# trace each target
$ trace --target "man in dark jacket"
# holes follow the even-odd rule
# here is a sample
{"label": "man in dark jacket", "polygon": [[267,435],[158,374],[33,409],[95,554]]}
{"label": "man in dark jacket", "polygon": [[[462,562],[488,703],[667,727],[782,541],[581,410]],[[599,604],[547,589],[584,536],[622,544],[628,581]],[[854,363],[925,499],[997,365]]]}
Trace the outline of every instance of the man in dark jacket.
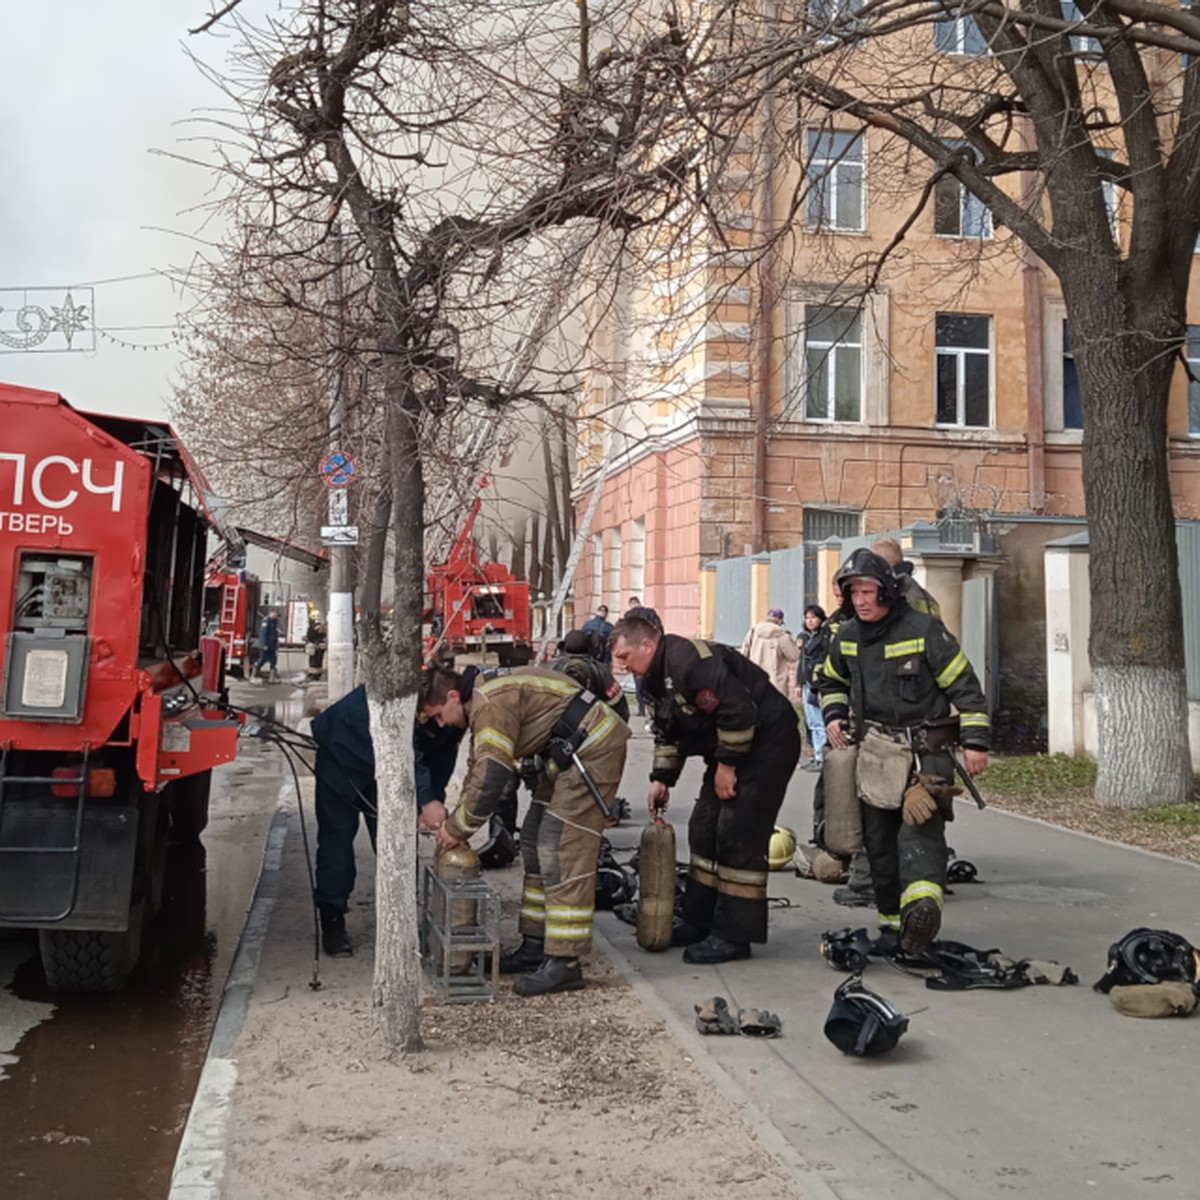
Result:
{"label": "man in dark jacket", "polygon": [[[830,746],[841,748],[848,744],[847,723],[853,711],[858,752],[857,785],[863,804],[863,833],[881,928],[897,931],[900,950],[907,954],[921,954],[939,934],[946,873],[945,820],[951,816],[954,772],[952,743],[961,736],[964,768],[973,776],[987,765],[990,728],[983,691],[960,645],[937,618],[912,610],[900,594],[889,563],[866,549],[854,552],[836,578],[855,613],[839,627],[818,680]],[[957,732],[951,706],[958,709]]]}
{"label": "man in dark jacket", "polygon": [[666,634],[646,620],[628,614],[613,628],[613,664],[641,678],[645,692],[652,702],[655,748],[649,797],[651,811],[664,810],[688,756],[703,756],[707,767],[701,791],[689,821],[689,874],[684,901],[684,927],[676,940],[686,946],[684,961],[715,964],[750,957],[750,945],[767,941],[767,907],[768,851],[775,820],[801,750],[796,711],[761,669],[739,653],[723,645]]}
{"label": "man in dark jacket", "polygon": [[609,611],[606,605],[599,605],[593,616],[588,619],[582,627],[582,633],[595,636],[599,659],[607,664],[610,660],[609,640],[613,627],[608,618]]}

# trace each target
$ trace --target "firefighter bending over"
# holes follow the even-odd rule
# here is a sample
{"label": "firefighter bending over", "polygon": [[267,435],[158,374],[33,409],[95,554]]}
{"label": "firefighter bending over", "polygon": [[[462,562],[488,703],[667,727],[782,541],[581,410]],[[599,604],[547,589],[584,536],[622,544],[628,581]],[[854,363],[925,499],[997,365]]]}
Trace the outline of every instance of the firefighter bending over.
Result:
{"label": "firefighter bending over", "polygon": [[522,668],[480,685],[464,700],[461,677],[436,666],[424,674],[419,698],[420,712],[442,724],[468,728],[471,746],[461,802],[438,832],[438,847],[449,848],[466,839],[490,817],[516,776],[518,763],[525,758],[544,758],[545,766],[520,833],[525,872],[519,926],[522,940],[518,949],[502,957],[500,970],[520,975],[513,990],[527,997],[583,987],[579,956],[590,953],[597,867],[602,831],[608,825],[624,765],[629,729],[603,700],[557,672],[537,667]]}
{"label": "firefighter bending over", "polygon": [[750,957],[750,944],[767,942],[768,851],[775,820],[800,753],[800,737],[795,709],[762,669],[728,646],[668,634],[646,621],[629,614],[616,624],[611,638],[613,665],[642,679],[644,694],[652,700],[655,744],[649,799],[651,811],[664,810],[688,756],[701,755],[707,764],[701,792],[689,820],[689,872],[684,901],[684,923],[673,940],[687,947],[683,957],[686,962],[716,964]]}
{"label": "firefighter bending over", "polygon": [[878,555],[866,549],[855,551],[834,579],[852,605],[855,614],[840,625],[817,680],[830,744],[841,749],[849,743],[847,724],[852,712],[858,749],[856,781],[862,804],[864,842],[869,861],[879,922],[907,955],[921,954],[940,931],[947,858],[945,822],[953,817],[954,774],[953,745],[961,740],[965,771],[974,776],[987,765],[990,728],[983,691],[959,643],[934,616],[913,610],[900,594],[890,565]]}

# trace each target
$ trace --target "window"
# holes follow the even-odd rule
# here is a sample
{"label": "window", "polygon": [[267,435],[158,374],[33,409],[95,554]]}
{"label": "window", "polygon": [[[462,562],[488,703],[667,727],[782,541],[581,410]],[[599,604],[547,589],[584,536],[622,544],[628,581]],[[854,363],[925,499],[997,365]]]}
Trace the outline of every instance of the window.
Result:
{"label": "window", "polygon": [[615,528],[610,531],[607,588],[607,593],[610,599],[611,606],[616,607],[621,604],[621,590],[622,540],[619,528]]}
{"label": "window", "polygon": [[[992,234],[991,213],[984,203],[976,197],[954,176],[947,174],[937,181],[935,188],[934,232],[940,236],[970,238],[990,238]],[[965,144],[954,143],[951,147],[971,153]]]}
{"label": "window", "polygon": [[862,342],[862,319],[860,311],[808,304],[805,309],[805,419],[812,421],[861,421],[863,347]]}
{"label": "window", "polygon": [[[1078,57],[1102,58],[1102,48],[1099,40],[1091,36],[1071,35],[1070,40],[1073,53]],[[1063,20],[1071,22],[1083,22],[1085,18],[1078,4],[1073,0],[1061,0],[1061,12]]]}
{"label": "window", "polygon": [[810,0],[808,11],[808,20],[809,28],[818,33],[818,42],[834,42],[837,37],[852,33],[859,28],[859,23],[853,19],[855,8],[854,0]]}
{"label": "window", "polygon": [[806,224],[809,229],[860,230],[864,229],[864,178],[863,145],[861,134],[810,131],[808,135],[809,167],[809,187],[806,210]]}
{"label": "window", "polygon": [[1188,388],[1188,433],[1193,436],[1200,436],[1200,326],[1190,324],[1187,331],[1186,360],[1189,373]]}
{"label": "window", "polygon": [[1064,430],[1080,430],[1084,427],[1080,391],[1076,366],[1073,354],[1070,348],[1068,322],[1064,319],[1061,323],[1062,335],[1062,426]]}
{"label": "window", "polygon": [[985,54],[988,49],[987,43],[973,16],[959,16],[936,21],[934,27],[935,49],[944,54],[967,56],[977,56]]}
{"label": "window", "polygon": [[630,548],[630,564],[629,593],[641,598],[645,589],[645,521],[643,517],[633,520]]}
{"label": "window", "polygon": [[986,427],[990,426],[990,332],[991,320],[990,316],[940,313],[936,318],[936,423],[943,426]]}
{"label": "window", "polygon": [[[1105,207],[1108,215],[1110,228],[1114,241],[1118,240],[1118,197],[1116,185],[1113,179],[1107,176],[1101,176],[1101,186]],[[1110,160],[1114,158],[1114,151],[1108,149],[1098,148],[1096,152],[1101,159]]]}

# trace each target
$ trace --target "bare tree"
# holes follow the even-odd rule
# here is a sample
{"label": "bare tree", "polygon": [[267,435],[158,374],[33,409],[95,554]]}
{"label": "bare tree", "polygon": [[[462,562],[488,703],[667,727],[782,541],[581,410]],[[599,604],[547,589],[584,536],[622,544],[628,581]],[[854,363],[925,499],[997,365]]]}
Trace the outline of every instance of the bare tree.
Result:
{"label": "bare tree", "polygon": [[[265,254],[286,261],[304,282],[279,295],[303,308],[325,284],[328,234],[335,213],[346,217],[346,259],[370,314],[358,349],[372,374],[380,410],[384,482],[377,494],[389,504],[396,612],[389,637],[374,606],[364,603],[358,636],[368,687],[380,793],[375,1010],[383,1037],[400,1048],[419,1045],[411,731],[420,667],[426,470],[433,429],[464,402],[503,406],[515,397],[504,385],[495,329],[517,319],[530,293],[560,273],[578,251],[558,232],[572,225],[628,231],[658,219],[678,202],[697,141],[672,97],[690,62],[675,19],[640,21],[633,5],[608,23],[621,42],[593,54],[589,5],[391,0],[301,0],[264,26],[254,26],[232,5],[217,16],[236,28],[241,43],[225,86],[237,110],[221,140],[239,222],[262,236]],[[373,544],[367,560],[382,571],[383,556]]]}

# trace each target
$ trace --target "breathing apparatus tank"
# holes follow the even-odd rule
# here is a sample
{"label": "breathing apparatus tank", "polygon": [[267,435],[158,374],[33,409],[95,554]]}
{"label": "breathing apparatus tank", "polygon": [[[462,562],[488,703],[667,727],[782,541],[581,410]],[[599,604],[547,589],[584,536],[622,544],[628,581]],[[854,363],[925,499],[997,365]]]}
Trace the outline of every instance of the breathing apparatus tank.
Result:
{"label": "breathing apparatus tank", "polygon": [[636,941],[645,951],[658,952],[670,948],[673,931],[676,888],[675,869],[675,832],[673,826],[655,812],[653,821],[644,827],[640,841],[638,855],[639,893]]}
{"label": "breathing apparatus tank", "polygon": [[[434,868],[439,878],[449,883],[478,879],[480,875],[480,865],[478,856],[468,843],[462,842],[450,849],[439,849],[435,858]],[[451,899],[450,904],[450,927],[455,928],[478,924],[477,901],[472,899]],[[472,950],[450,952],[450,975],[464,974],[470,970],[474,956]],[[444,920],[444,914],[436,911],[432,918],[440,926]]]}
{"label": "breathing apparatus tank", "polygon": [[858,746],[852,744],[840,750],[826,745],[822,767],[825,805],[824,834],[825,847],[830,853],[841,856],[851,856],[863,849],[862,811],[856,781]]}

